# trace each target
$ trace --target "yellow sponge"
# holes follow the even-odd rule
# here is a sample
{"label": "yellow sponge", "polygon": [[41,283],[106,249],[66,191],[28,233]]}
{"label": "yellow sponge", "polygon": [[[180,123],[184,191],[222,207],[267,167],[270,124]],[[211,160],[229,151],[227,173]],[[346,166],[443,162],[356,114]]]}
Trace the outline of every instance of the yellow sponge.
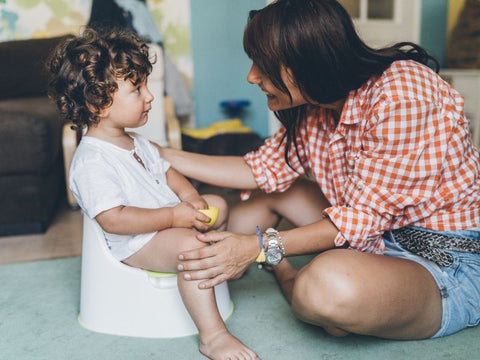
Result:
{"label": "yellow sponge", "polygon": [[200,209],[199,211],[206,215],[207,216],[211,219],[208,223],[205,223],[209,226],[213,226],[216,222],[218,218],[219,214],[219,208],[215,206],[209,206],[209,208],[207,209]]}

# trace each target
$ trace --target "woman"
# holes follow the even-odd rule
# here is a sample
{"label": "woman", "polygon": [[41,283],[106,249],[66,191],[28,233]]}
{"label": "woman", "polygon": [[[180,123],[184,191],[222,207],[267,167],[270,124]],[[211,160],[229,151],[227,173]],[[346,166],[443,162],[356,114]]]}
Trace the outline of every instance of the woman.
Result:
{"label": "woman", "polygon": [[[321,326],[331,334],[339,336],[353,333],[398,339],[418,339],[444,336],[479,323],[480,317],[480,162],[477,150],[473,147],[460,95],[426,65],[436,61],[418,46],[408,42],[377,50],[368,47],[358,38],[347,12],[334,0],[279,0],[259,11],[251,12],[244,36],[244,49],[254,63],[246,79],[265,93],[269,107],[283,124],[282,128],[259,149],[242,157],[215,157],[164,149],[162,155],[187,176],[213,185],[252,190],[250,197],[232,210],[228,232],[210,233],[199,236],[202,241],[216,241],[214,245],[182,254],[179,269],[186,279],[202,280],[199,285],[208,288],[225,280],[239,277],[254,261],[263,262],[265,254],[295,314],[304,321]],[[311,262],[298,271],[283,256],[318,253]],[[292,230],[278,232],[273,228],[281,218],[288,218],[295,226]],[[257,225],[261,230],[259,236],[254,232]]]}

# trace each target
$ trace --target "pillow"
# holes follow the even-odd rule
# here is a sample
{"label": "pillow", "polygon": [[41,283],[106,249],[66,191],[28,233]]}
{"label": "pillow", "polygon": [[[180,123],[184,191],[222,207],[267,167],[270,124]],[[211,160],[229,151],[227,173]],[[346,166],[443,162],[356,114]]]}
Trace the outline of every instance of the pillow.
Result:
{"label": "pillow", "polygon": [[50,53],[54,48],[65,36],[61,36],[51,38],[39,39],[19,40],[0,42],[0,76],[0,99],[25,97],[32,96],[42,96],[47,94],[48,81],[49,75],[45,65]]}

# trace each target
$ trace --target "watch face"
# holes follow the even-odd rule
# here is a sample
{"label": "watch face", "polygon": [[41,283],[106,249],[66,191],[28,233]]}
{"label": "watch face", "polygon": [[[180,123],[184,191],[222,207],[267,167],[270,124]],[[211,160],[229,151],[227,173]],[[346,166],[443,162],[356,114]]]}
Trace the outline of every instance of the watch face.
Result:
{"label": "watch face", "polygon": [[279,248],[274,248],[272,249],[268,249],[267,253],[266,254],[266,258],[265,262],[269,265],[277,265],[283,258],[283,254]]}

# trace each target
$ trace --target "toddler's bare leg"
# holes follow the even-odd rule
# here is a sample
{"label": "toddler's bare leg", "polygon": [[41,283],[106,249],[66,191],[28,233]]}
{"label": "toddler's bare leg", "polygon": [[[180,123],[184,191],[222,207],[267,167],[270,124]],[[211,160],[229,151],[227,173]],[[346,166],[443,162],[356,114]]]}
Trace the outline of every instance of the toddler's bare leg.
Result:
{"label": "toddler's bare leg", "polygon": [[183,279],[183,277],[178,277],[178,283],[182,298],[199,331],[200,347],[200,352],[211,359],[258,359],[257,355],[250,349],[241,342],[228,331],[218,311],[216,303],[213,289],[198,289],[198,281],[188,281]]}
{"label": "toddler's bare leg", "polygon": [[[200,351],[210,359],[258,359],[257,355],[235,337],[229,333],[218,311],[213,289],[198,289],[198,281],[188,281],[178,276],[178,286],[184,303],[199,331]],[[158,233],[154,238],[135,254],[123,261],[129,265],[150,270],[175,272],[178,263],[177,256],[181,251],[197,248],[206,245],[195,238],[198,232],[188,229],[168,229]]]}

